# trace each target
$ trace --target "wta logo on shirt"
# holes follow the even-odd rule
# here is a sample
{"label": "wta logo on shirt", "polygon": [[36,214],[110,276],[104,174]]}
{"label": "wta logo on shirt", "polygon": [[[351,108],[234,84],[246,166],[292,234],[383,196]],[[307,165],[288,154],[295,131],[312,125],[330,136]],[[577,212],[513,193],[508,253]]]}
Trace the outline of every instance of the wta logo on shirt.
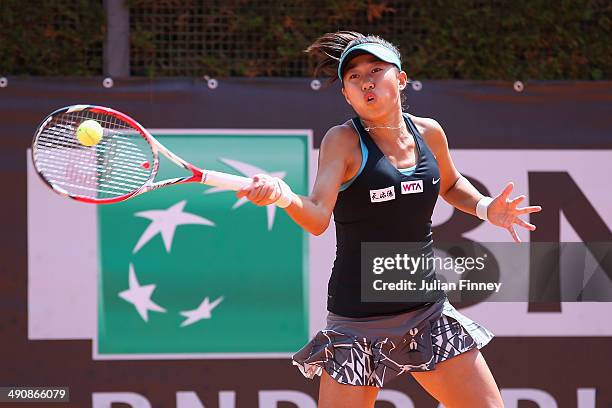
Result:
{"label": "wta logo on shirt", "polygon": [[413,181],[406,181],[401,183],[401,194],[411,194],[422,193],[423,191],[423,181],[421,180],[415,180]]}

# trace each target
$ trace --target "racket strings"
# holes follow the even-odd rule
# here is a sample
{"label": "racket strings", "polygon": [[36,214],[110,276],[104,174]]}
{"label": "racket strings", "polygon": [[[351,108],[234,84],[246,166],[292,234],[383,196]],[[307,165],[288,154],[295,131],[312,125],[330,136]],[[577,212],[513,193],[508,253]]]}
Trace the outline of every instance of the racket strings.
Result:
{"label": "racket strings", "polygon": [[[92,199],[113,198],[129,194],[141,188],[152,176],[154,157],[150,146],[140,133],[129,124],[112,115],[85,110],[76,112],[62,113],[53,117],[39,133],[35,143],[34,158],[38,170],[49,183],[72,196],[84,197]],[[91,118],[98,122],[104,130],[102,138],[98,144],[90,147],[82,145],[75,134],[80,123]]]}

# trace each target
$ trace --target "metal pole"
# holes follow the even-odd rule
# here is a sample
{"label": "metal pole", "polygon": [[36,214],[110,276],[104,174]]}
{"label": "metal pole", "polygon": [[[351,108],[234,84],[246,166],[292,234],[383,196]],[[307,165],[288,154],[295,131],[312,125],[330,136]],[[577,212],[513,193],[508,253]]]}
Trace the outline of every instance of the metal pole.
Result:
{"label": "metal pole", "polygon": [[130,34],[129,17],[129,11],[126,0],[103,0],[106,17],[106,33],[104,45],[104,75],[112,77],[126,77],[130,76],[130,57],[129,38]]}

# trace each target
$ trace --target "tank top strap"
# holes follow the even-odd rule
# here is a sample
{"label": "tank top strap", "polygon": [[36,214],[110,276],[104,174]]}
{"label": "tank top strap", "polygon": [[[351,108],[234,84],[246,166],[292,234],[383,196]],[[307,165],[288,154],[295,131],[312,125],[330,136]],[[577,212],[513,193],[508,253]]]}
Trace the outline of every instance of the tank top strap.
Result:
{"label": "tank top strap", "polygon": [[426,156],[430,154],[431,152],[423,138],[421,134],[414,123],[410,118],[408,114],[404,112],[403,114],[410,131],[414,137],[418,148],[419,154]]}
{"label": "tank top strap", "polygon": [[354,126],[357,131],[359,136],[364,143],[370,153],[370,158],[372,155],[376,159],[383,155],[382,151],[378,147],[372,139],[369,134],[365,129],[359,117],[354,117],[352,120]]}
{"label": "tank top strap", "polygon": [[408,126],[410,131],[415,138],[416,139],[418,139],[419,144],[423,145],[419,142],[423,141],[422,137],[416,126],[412,120],[410,118],[408,113],[404,112],[403,115]]}

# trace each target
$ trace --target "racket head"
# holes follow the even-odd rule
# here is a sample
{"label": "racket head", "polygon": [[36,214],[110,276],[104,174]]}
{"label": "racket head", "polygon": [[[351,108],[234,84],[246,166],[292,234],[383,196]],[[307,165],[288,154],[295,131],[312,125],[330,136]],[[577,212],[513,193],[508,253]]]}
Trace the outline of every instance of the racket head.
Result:
{"label": "racket head", "polygon": [[[151,185],[159,167],[158,153],[154,140],[147,130],[127,115],[110,108],[92,105],[73,105],[56,110],[42,121],[35,134],[32,145],[32,160],[37,173],[46,184],[59,194],[78,201],[97,204],[107,204],[125,200],[144,191]],[[94,120],[102,126],[102,137],[98,144],[91,146],[83,145],[77,137],[77,127],[86,120]]]}

